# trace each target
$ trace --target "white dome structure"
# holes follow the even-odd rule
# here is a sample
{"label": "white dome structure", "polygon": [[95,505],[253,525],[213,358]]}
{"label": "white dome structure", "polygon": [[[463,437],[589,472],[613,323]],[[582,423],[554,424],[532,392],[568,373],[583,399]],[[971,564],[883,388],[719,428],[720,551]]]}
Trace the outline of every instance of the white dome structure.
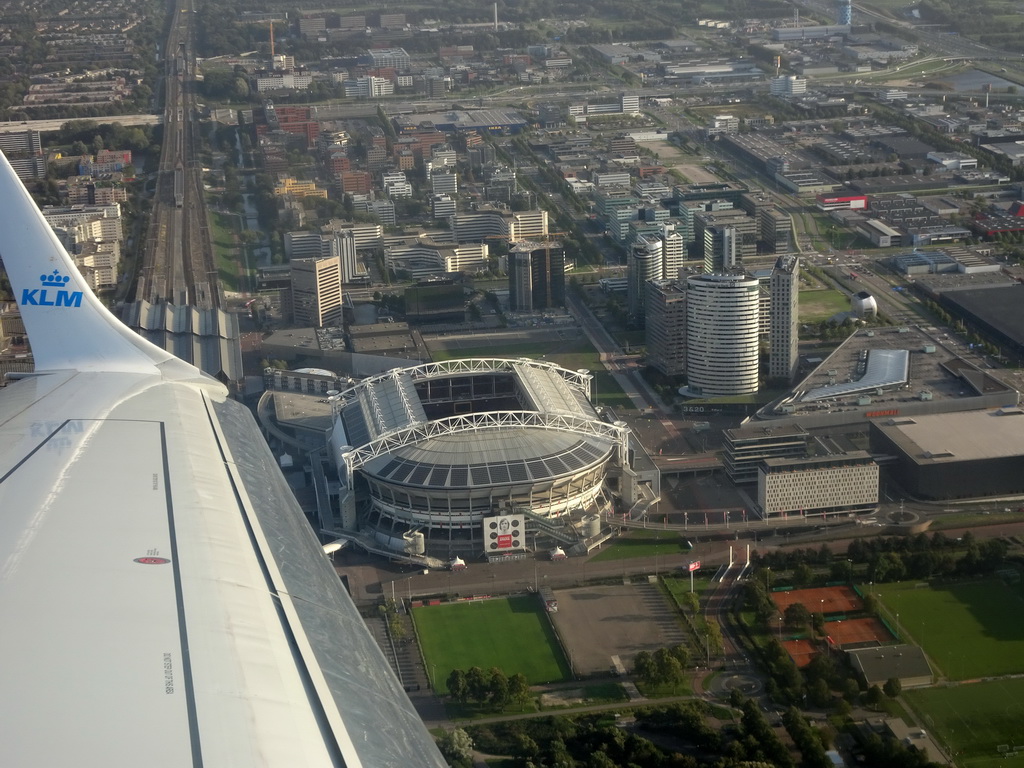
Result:
{"label": "white dome structure", "polygon": [[860,319],[876,317],[878,312],[877,302],[874,296],[866,291],[861,291],[851,296],[851,308],[854,314]]}

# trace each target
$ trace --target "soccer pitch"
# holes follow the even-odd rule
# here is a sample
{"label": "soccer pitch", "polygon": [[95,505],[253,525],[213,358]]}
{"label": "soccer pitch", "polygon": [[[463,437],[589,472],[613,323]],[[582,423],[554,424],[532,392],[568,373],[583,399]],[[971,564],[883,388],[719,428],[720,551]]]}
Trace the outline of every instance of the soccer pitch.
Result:
{"label": "soccer pitch", "polygon": [[534,595],[516,597],[419,607],[413,610],[413,617],[427,666],[431,671],[435,689],[440,693],[447,693],[446,680],[454,668],[466,670],[476,665],[485,671],[497,666],[508,675],[523,673],[531,685],[571,678],[571,674],[554,632],[544,613],[540,600]]}
{"label": "soccer pitch", "polygon": [[884,609],[881,614],[904,639],[908,637],[923,648],[931,661],[950,680],[961,680],[1006,675],[1024,672],[1024,592],[1019,585],[1010,586],[996,579],[951,584],[925,585],[916,583],[880,584],[863,587],[880,598]]}
{"label": "soccer pitch", "polygon": [[1017,750],[1024,750],[1024,679],[1007,679],[995,681],[919,690],[904,691],[905,697],[917,711],[923,715],[926,729],[936,735],[946,748],[953,753],[955,761],[962,768],[1005,768],[1007,755]]}

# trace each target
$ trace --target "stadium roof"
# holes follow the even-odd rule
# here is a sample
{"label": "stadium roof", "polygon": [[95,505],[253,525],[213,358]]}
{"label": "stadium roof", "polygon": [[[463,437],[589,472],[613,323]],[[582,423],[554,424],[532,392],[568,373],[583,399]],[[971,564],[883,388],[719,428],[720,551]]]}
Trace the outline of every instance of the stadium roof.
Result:
{"label": "stadium roof", "polygon": [[[390,482],[435,487],[480,487],[520,482],[531,483],[583,470],[607,459],[621,438],[618,428],[601,421],[589,399],[589,373],[565,369],[551,363],[522,359],[473,359],[397,369],[360,383],[342,393],[333,443],[361,450],[360,465],[371,475]],[[509,375],[516,383],[508,395],[518,402],[515,410],[473,411],[431,422],[419,398],[416,383],[429,379],[464,377],[468,375]]]}

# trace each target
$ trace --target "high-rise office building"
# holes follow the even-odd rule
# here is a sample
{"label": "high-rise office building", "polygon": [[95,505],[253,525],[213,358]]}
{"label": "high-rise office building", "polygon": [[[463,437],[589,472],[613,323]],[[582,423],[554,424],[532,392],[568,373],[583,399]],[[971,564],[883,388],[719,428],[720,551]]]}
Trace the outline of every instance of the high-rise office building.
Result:
{"label": "high-rise office building", "polygon": [[770,308],[769,377],[791,382],[795,374],[798,360],[798,331],[799,257],[795,255],[784,255],[778,259],[769,281],[770,299]]}
{"label": "high-rise office building", "polygon": [[664,224],[662,231],[662,272],[664,279],[673,280],[678,278],[686,260],[686,244],[682,235],[670,224]]}
{"label": "high-rise office building", "polygon": [[291,274],[291,302],[293,322],[300,326],[320,327],[340,324],[342,319],[341,265],[339,256],[331,256],[317,258],[295,259],[290,262]]}
{"label": "high-rise office building", "polygon": [[662,267],[663,256],[661,239],[656,237],[648,238],[642,235],[637,237],[629,253],[627,268],[627,308],[630,321],[635,325],[642,326],[645,320],[646,283],[650,280],[659,280],[663,278]]}
{"label": "high-rise office building", "polygon": [[707,274],[690,277],[687,281],[687,364],[688,390],[692,396],[713,397],[752,394],[758,390],[759,368],[759,281],[741,274]]}
{"label": "high-rise office building", "polygon": [[686,283],[673,279],[647,281],[645,341],[647,364],[666,376],[673,377],[683,375],[686,370]]}
{"label": "high-rise office building", "polygon": [[509,289],[509,304],[512,311],[532,311],[565,306],[565,265],[564,250],[561,244],[520,241],[513,244],[508,257]]}
{"label": "high-rise office building", "polygon": [[757,248],[757,222],[740,209],[729,209],[713,211],[698,211],[694,218],[696,240],[703,249],[704,271],[709,274],[723,272],[742,266],[745,260],[756,256]]}

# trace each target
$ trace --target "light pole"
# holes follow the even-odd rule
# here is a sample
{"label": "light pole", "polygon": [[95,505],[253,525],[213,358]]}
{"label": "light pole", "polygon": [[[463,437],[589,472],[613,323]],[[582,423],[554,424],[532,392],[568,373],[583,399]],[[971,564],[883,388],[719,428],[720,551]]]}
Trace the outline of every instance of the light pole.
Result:
{"label": "light pole", "polygon": [[781,645],[782,639],[782,632],[783,616],[780,615],[778,619],[778,627],[779,641]]}
{"label": "light pole", "polygon": [[767,566],[766,573],[766,591],[770,591],[770,570],[771,572],[770,566]]}

